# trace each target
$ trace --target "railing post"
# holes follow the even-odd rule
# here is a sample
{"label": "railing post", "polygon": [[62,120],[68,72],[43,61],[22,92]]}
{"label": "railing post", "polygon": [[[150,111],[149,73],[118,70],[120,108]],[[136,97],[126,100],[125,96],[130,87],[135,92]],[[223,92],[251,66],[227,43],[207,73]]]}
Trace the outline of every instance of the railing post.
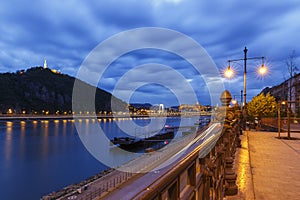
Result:
{"label": "railing post", "polygon": [[235,117],[234,109],[229,107],[230,102],[232,98],[230,92],[226,90],[222,93],[222,94],[220,99],[222,103],[223,108],[221,109],[225,110],[224,133],[223,132],[224,136],[224,144],[226,149],[225,158],[225,195],[233,195],[237,194],[238,190],[238,188],[236,184],[236,180],[237,176],[234,170],[233,169],[234,155],[236,147],[237,140],[236,127],[237,125]]}
{"label": "railing post", "polygon": [[234,152],[232,148],[232,144],[236,142],[234,141],[232,141],[232,139],[231,135],[234,134],[233,131],[228,128],[227,128],[225,132],[227,140],[226,144],[227,148],[225,162],[225,195],[233,195],[237,194],[238,190],[236,183],[236,180],[237,176],[234,170],[233,169],[234,156]]}
{"label": "railing post", "polygon": [[206,157],[202,158],[200,158],[200,163],[201,167],[202,178],[201,178],[203,186],[202,187],[202,192],[201,196],[198,197],[201,199],[210,199],[210,187],[212,172],[210,170],[208,162],[209,162],[209,153]]}
{"label": "railing post", "polygon": [[291,112],[290,108],[291,110],[291,103],[287,103],[287,130],[288,134],[287,132],[288,136],[287,134],[288,139],[290,139],[290,125],[291,121],[290,116]]}
{"label": "railing post", "polygon": [[282,103],[278,102],[278,109],[277,107],[278,111],[278,114],[277,112],[278,118],[277,124],[278,130],[278,138],[280,139],[281,125],[281,104]]}

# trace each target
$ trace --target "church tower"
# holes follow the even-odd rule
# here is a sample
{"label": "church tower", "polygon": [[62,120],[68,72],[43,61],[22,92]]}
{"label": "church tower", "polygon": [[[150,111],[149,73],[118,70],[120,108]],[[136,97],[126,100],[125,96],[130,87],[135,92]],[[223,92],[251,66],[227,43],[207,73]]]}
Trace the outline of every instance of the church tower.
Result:
{"label": "church tower", "polygon": [[44,59],[44,69],[47,69],[48,68],[47,65],[46,59]]}

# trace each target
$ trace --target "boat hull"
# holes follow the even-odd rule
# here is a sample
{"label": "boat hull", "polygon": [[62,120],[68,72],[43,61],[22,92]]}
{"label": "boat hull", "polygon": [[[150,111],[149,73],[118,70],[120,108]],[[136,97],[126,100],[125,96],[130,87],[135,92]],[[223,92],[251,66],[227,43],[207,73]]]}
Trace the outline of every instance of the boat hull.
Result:
{"label": "boat hull", "polygon": [[144,150],[148,148],[153,147],[156,149],[157,149],[161,148],[169,143],[174,137],[174,131],[170,131],[163,133],[159,133],[154,135],[147,138],[143,138],[125,137],[116,137],[112,140],[110,141],[115,145],[116,145],[125,150],[130,151],[136,152],[140,150]]}

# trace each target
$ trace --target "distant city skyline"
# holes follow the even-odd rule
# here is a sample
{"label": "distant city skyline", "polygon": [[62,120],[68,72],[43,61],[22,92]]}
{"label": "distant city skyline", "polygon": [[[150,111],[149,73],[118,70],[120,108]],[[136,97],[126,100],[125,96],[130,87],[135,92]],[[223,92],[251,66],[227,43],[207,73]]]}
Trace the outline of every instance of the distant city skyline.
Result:
{"label": "distant city skyline", "polygon": [[[285,62],[295,49],[295,63],[299,66],[299,59],[300,47],[297,45],[299,41],[300,24],[296,22],[300,15],[300,2],[295,0],[281,1],[266,1],[255,3],[249,0],[240,2],[231,0],[224,2],[202,2],[195,0],[185,1],[181,0],[109,1],[95,1],[83,2],[78,0],[66,1],[35,1],[29,4],[23,1],[14,0],[0,2],[0,28],[2,35],[0,42],[0,72],[11,72],[36,66],[44,66],[44,60],[47,59],[47,67],[75,77],[83,61],[97,45],[116,34],[130,29],[146,27],[161,27],[177,31],[186,35],[202,46],[215,63],[220,73],[219,79],[223,81],[225,88],[240,99],[240,92],[243,88],[243,62],[231,63],[236,70],[236,76],[229,81],[222,77],[223,70],[227,67],[229,59],[243,58],[243,49],[247,45],[249,57],[258,56],[264,56],[266,65],[269,69],[268,75],[264,77],[257,76],[255,66],[260,65],[260,61],[248,61],[247,73],[247,101],[257,94],[265,87],[271,87],[279,84],[289,77]],[[211,103],[205,80],[215,80],[209,76],[209,71],[200,74],[195,72],[190,64],[183,59],[171,53],[157,50],[144,49],[139,51],[129,52],[112,62],[109,69],[101,79],[98,85],[101,89],[112,92],[123,74],[138,66],[149,63],[157,63],[168,66],[179,72],[194,89],[200,104],[206,105]],[[184,102],[179,102],[173,91],[163,85],[155,84],[146,84],[139,88],[132,95],[131,101],[139,103],[163,104],[167,106],[177,105],[181,103],[195,103],[186,98]],[[145,73],[136,75],[147,78],[147,76],[162,77],[163,72],[150,70]],[[150,35],[155,42],[169,39],[159,35]],[[180,87],[179,83],[169,77],[170,84],[176,87]],[[118,45],[114,48],[123,48]]]}

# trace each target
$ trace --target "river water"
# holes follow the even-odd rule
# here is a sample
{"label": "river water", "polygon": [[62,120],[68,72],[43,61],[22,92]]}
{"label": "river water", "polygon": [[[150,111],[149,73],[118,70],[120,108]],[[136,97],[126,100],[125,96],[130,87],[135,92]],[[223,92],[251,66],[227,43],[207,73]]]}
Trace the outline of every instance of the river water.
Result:
{"label": "river water", "polygon": [[[8,200],[15,199],[39,199],[44,195],[59,190],[68,185],[79,182],[100,172],[108,168],[106,165],[96,159],[86,148],[82,142],[82,135],[88,135],[98,134],[89,128],[95,125],[99,125],[106,135],[109,140],[115,137],[126,136],[129,130],[132,136],[145,135],[157,130],[166,125],[173,126],[192,126],[198,119],[198,117],[172,117],[170,118],[138,118],[134,119],[128,118],[90,120],[84,119],[77,123],[72,120],[47,120],[37,121],[33,120],[0,122],[0,199],[4,199]],[[110,150],[108,144],[106,145],[107,153],[102,154],[114,160],[111,163],[118,165],[131,159],[135,154]],[[180,132],[174,137],[181,137]]]}

